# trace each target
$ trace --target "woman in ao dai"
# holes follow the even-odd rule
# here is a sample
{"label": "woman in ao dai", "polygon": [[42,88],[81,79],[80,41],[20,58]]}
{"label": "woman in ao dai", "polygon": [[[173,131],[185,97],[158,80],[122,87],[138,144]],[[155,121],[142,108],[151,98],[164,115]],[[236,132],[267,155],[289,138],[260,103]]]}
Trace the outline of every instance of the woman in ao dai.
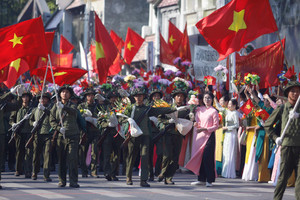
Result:
{"label": "woman in ao dai", "polygon": [[225,127],[224,125],[223,129],[225,132],[224,140],[223,145],[223,159],[222,157],[223,162],[222,175],[225,178],[236,178],[236,167],[237,147],[238,143],[237,134],[237,130],[239,126],[239,113],[237,110],[238,104],[236,99],[231,99],[228,104],[228,105],[227,109],[221,107],[218,103],[216,104],[219,110],[225,112]]}

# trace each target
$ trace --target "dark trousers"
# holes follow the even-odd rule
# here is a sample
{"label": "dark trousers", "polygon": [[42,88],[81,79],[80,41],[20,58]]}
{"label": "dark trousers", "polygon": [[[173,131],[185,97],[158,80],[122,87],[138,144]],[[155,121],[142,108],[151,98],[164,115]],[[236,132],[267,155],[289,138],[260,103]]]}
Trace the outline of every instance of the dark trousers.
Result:
{"label": "dark trousers", "polygon": [[64,140],[62,136],[58,136],[57,143],[57,148],[58,162],[59,166],[58,173],[59,181],[64,184],[66,184],[66,179],[67,169],[69,169],[69,176],[70,184],[72,185],[77,184],[78,180],[78,154],[79,138],[79,134],[77,135],[67,136]]}
{"label": "dark trousers", "polygon": [[281,149],[280,173],[276,187],[274,193],[274,200],[281,200],[282,198],[287,185],[288,180],[292,173],[295,168],[296,175],[295,190],[295,195],[297,200],[300,200],[300,147],[298,146],[283,146]]}
{"label": "dark trousers", "polygon": [[204,149],[203,156],[202,160],[199,174],[198,179],[198,181],[207,182],[211,183],[214,182],[215,182],[215,133],[213,132],[209,138]]}
{"label": "dark trousers", "polygon": [[[2,134],[0,136],[0,163],[2,163],[4,159],[4,155],[5,143],[5,136],[6,135]],[[0,170],[0,181],[1,179],[1,168]]]}
{"label": "dark trousers", "polygon": [[33,152],[33,148],[32,146],[28,148],[25,149],[25,145],[31,135],[30,133],[23,133],[19,134],[16,134],[15,140],[16,146],[16,171],[23,173],[23,171],[25,171],[25,175],[31,175],[32,169],[32,162]]}

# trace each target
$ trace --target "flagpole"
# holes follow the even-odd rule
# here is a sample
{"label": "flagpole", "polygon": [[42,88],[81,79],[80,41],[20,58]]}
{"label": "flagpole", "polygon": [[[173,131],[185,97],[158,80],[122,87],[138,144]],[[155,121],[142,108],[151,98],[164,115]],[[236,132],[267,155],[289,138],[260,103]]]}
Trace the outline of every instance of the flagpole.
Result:
{"label": "flagpole", "polygon": [[[56,86],[53,72],[51,58],[50,59],[50,54],[48,54],[48,56],[50,67],[52,78],[53,81],[55,94],[57,103],[59,102],[58,95],[56,88]],[[59,110],[59,114],[61,126],[63,129],[63,126],[62,113],[60,109]],[[63,138],[65,139],[65,134],[63,134]]]}
{"label": "flagpole", "polygon": [[48,65],[50,61],[48,60],[45,73],[44,78],[43,84],[42,88],[41,97],[42,98],[44,91],[45,84],[48,70]]}
{"label": "flagpole", "polygon": [[288,65],[289,67],[286,56],[285,55],[285,50],[284,50],[281,38],[279,34],[279,31],[276,31],[278,37],[280,42],[281,47],[283,52],[285,62],[288,68]]}

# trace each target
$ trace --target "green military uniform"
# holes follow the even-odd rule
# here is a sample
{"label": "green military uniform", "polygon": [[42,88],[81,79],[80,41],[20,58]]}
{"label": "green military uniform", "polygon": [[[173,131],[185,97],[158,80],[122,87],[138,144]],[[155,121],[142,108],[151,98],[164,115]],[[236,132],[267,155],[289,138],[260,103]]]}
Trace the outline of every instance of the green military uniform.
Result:
{"label": "green military uniform", "polygon": [[[0,97],[0,161],[1,165],[4,161],[5,142],[5,132],[4,117],[5,113],[17,110],[20,106],[22,101],[20,97],[17,103],[9,103],[5,102],[5,98],[11,93],[9,92]],[[0,171],[0,181],[1,179],[1,169]]]}
{"label": "green military uniform", "polygon": [[[120,147],[122,143],[123,139],[119,135],[117,130],[116,127],[109,127],[109,119],[99,118],[98,125],[99,123],[99,127],[101,130],[101,137],[105,137],[101,146],[101,147],[103,154],[103,169],[105,178],[110,181],[113,180],[119,180],[115,177],[118,175],[118,171],[120,162]],[[112,107],[108,104],[106,108],[108,112],[109,111],[108,107]],[[113,110],[113,107],[109,109]]]}
{"label": "green military uniform", "polygon": [[[163,154],[162,167],[161,172],[159,176],[159,181],[162,181],[163,178],[165,178],[165,183],[172,183],[172,179],[177,170],[179,166],[178,164],[181,148],[183,136],[176,130],[175,125],[174,123],[166,132],[163,138]],[[189,109],[186,109],[178,111],[178,118],[184,118],[184,119],[188,118],[190,111]],[[169,120],[170,118],[166,116],[161,116],[160,120],[162,124],[161,126],[164,128],[169,124]]]}
{"label": "green military uniform", "polygon": [[[300,134],[299,129],[300,131],[300,118],[291,119],[290,123],[283,138],[281,150],[281,154],[280,173],[276,187],[274,193],[274,199],[278,200],[282,199],[288,180],[294,169],[295,169],[297,174],[295,186],[296,199],[300,200]],[[264,126],[267,133],[275,142],[280,135],[280,133],[275,131],[278,130],[274,126],[275,123],[281,122],[281,131],[283,131],[286,125],[289,118],[289,113],[294,107],[290,102],[286,102],[283,107],[279,107],[275,109],[265,123]],[[284,92],[287,97],[287,90],[291,87],[295,86],[300,87],[300,83],[289,83],[287,87]],[[299,105],[295,112],[300,113],[300,109]]]}
{"label": "green military uniform", "polygon": [[[87,135],[87,141],[86,143],[81,145],[80,150],[80,164],[82,172],[82,176],[84,177],[88,174],[88,170],[86,164],[86,157],[89,146],[90,143],[92,148],[91,157],[91,175],[93,176],[97,176],[97,160],[98,150],[97,143],[99,139],[100,135],[100,130],[92,124],[89,122],[86,123]],[[87,109],[91,111],[92,115],[93,118],[97,118],[98,108],[98,104],[95,102],[91,104],[89,104],[86,102],[82,103],[78,106],[79,111],[80,110]]]}
{"label": "green military uniform", "polygon": [[62,110],[55,105],[51,110],[50,115],[50,125],[54,130],[59,132],[61,127],[60,122],[60,118],[59,116],[62,112],[63,120],[63,126],[65,129],[65,139],[63,138],[63,134],[61,133],[58,134],[57,143],[57,151],[59,167],[58,171],[59,181],[59,186],[64,187],[66,184],[66,177],[67,169],[69,169],[69,174],[70,186],[76,186],[78,181],[78,153],[79,139],[80,137],[79,132],[79,128],[77,122],[77,117],[78,111],[75,104],[68,101],[64,106]]}
{"label": "green military uniform", "polygon": [[49,179],[50,173],[50,160],[51,142],[53,131],[53,129],[51,129],[49,118],[50,118],[50,111],[46,109],[44,111],[37,108],[33,109],[33,114],[30,119],[30,123],[33,127],[33,123],[38,121],[42,116],[45,112],[45,117],[40,126],[40,128],[34,136],[33,151],[33,179],[35,179],[37,174],[40,172],[40,159],[42,152],[43,154],[43,166],[44,180],[47,181],[51,181],[50,177]]}
{"label": "green military uniform", "polygon": [[[26,179],[31,177],[32,168],[32,164],[33,148],[31,147],[25,149],[25,145],[31,135],[30,133],[33,127],[30,125],[29,120],[25,120],[21,129],[17,132],[15,136],[16,150],[16,175],[21,174],[22,174],[24,169]],[[17,123],[21,121],[30,110],[30,106],[23,106],[17,111],[15,111],[11,113],[10,120],[11,126],[13,123]]]}
{"label": "green military uniform", "polygon": [[154,108],[152,107],[148,113],[146,115],[142,116],[141,115],[145,113],[145,111],[150,107],[145,105],[140,105],[142,106],[133,106],[132,114],[135,121],[139,121],[138,117],[142,117],[142,119],[140,123],[139,124],[140,129],[144,132],[143,133],[142,135],[138,137],[131,137],[129,142],[128,145],[128,152],[126,169],[126,173],[127,179],[131,180],[132,176],[132,169],[137,156],[138,156],[138,152],[140,152],[141,160],[141,181],[147,181],[148,179],[149,172],[148,167],[149,153],[150,141],[152,139],[151,124],[149,117],[152,116],[157,116],[163,114],[167,114],[175,111],[171,108]]}

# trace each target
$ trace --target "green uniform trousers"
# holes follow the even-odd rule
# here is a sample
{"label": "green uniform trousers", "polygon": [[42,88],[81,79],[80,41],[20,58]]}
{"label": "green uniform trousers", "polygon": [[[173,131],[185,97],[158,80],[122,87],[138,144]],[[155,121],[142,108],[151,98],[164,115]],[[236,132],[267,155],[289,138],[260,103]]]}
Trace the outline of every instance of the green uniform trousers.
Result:
{"label": "green uniform trousers", "polygon": [[[162,165],[163,153],[163,138],[161,138],[154,144],[151,140],[149,155],[149,177],[154,177],[154,175],[157,176],[160,174]],[[153,173],[153,160],[154,150],[154,146],[156,146],[156,153],[157,157],[155,165],[155,170]]]}
{"label": "green uniform trousers", "polygon": [[23,133],[21,134],[16,134],[15,138],[16,150],[16,171],[22,174],[24,171],[25,173],[25,175],[31,176],[32,170],[32,162],[33,152],[33,148],[32,146],[25,149],[25,145],[26,143],[29,139],[31,135],[30,133]]}
{"label": "green uniform trousers", "polygon": [[36,134],[34,139],[33,148],[33,173],[37,175],[40,171],[40,166],[41,153],[43,156],[43,170],[44,178],[49,178],[50,174],[50,167],[51,159],[50,155],[51,145],[51,140],[52,138],[50,134]]}
{"label": "green uniform trousers", "polygon": [[118,175],[118,171],[119,167],[118,166],[120,162],[120,151],[121,151],[120,147],[122,143],[122,141],[120,138],[119,134],[114,132],[116,134],[114,135],[113,133],[109,133],[104,140],[102,145],[103,157],[103,166],[104,176],[106,176],[108,175],[112,177]]}
{"label": "green uniform trousers", "polygon": [[[83,144],[79,145],[79,163],[81,170],[82,176],[87,176],[88,174],[88,169],[86,163],[86,158],[90,142],[89,139],[90,139],[86,134],[85,142]],[[83,136],[83,133],[81,133],[80,136],[81,140]]]}
{"label": "green uniform trousers", "polygon": [[163,138],[164,142],[163,157],[162,163],[162,167],[160,175],[165,177],[168,180],[172,180],[173,177],[179,167],[178,162],[181,149],[182,141],[182,135],[176,134],[166,133]]}
{"label": "green uniform trousers", "polygon": [[274,193],[274,200],[281,200],[282,198],[287,185],[288,180],[290,177],[294,169],[295,169],[296,174],[295,191],[295,195],[297,200],[300,200],[300,147],[298,146],[283,146],[282,145],[281,152],[280,174],[278,180]]}
{"label": "green uniform trousers", "polygon": [[150,136],[148,135],[142,135],[138,137],[134,138],[133,136],[128,143],[128,152],[126,168],[126,174],[127,178],[131,179],[132,177],[132,172],[134,163],[139,152],[140,152],[141,162],[141,181],[147,181],[148,179],[148,175],[149,171],[148,168],[149,154],[150,140]]}
{"label": "green uniform trousers", "polygon": [[66,184],[66,179],[67,169],[69,169],[69,175],[70,185],[74,185],[77,184],[78,180],[78,155],[79,139],[79,135],[70,135],[72,136],[67,136],[64,140],[62,136],[58,137],[57,141],[57,145],[58,165],[59,163],[58,172],[59,182],[63,183],[61,184]]}

